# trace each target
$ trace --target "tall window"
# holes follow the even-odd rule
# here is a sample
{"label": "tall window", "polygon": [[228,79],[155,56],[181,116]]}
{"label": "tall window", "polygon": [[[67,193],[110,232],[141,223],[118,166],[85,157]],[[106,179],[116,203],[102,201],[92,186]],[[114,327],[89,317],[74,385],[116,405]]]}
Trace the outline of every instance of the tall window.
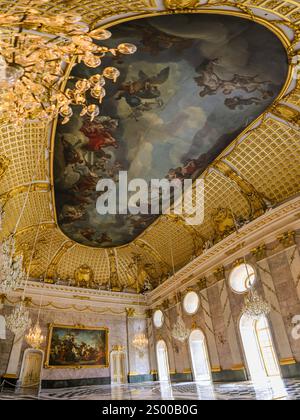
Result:
{"label": "tall window", "polygon": [[197,382],[202,381],[211,381],[211,372],[205,338],[204,334],[199,330],[194,330],[190,335],[189,342],[190,352],[192,361],[193,373],[194,380]]}
{"label": "tall window", "polygon": [[256,381],[272,377],[280,377],[280,370],[278,360],[276,354],[268,321],[266,317],[262,316],[259,321],[252,320],[243,315],[240,322],[240,330],[244,349],[250,374],[253,381]]}
{"label": "tall window", "polygon": [[274,347],[268,322],[266,317],[261,317],[261,319],[255,323],[256,334],[258,343],[266,372],[268,376],[279,376],[280,374],[279,367]]}
{"label": "tall window", "polygon": [[157,360],[158,368],[159,380],[162,381],[169,381],[170,379],[169,372],[169,368],[168,355],[166,343],[162,340],[160,340],[157,344],[156,351],[157,349]]}

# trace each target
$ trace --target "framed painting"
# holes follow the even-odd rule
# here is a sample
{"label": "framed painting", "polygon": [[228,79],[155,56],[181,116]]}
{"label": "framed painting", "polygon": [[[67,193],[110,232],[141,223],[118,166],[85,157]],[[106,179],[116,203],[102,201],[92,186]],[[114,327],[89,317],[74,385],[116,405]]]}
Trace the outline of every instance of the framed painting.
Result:
{"label": "framed painting", "polygon": [[45,367],[48,368],[55,368],[59,369],[66,368],[105,368],[109,366],[108,345],[109,328],[100,327],[71,326],[50,324],[49,329],[49,334]]}

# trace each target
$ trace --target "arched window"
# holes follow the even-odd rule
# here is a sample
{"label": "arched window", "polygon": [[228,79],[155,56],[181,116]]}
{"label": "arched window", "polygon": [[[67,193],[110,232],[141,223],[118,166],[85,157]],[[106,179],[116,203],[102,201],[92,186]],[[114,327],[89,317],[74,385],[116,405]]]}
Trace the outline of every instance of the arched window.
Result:
{"label": "arched window", "polygon": [[240,321],[240,330],[244,349],[251,378],[254,381],[272,377],[280,377],[280,369],[276,353],[273,342],[272,336],[267,318],[263,316],[258,320],[253,320],[243,315]]}
{"label": "arched window", "polygon": [[202,331],[197,329],[192,331],[189,338],[189,345],[192,362],[193,374],[194,379],[196,382],[201,381],[211,381],[211,370],[210,365],[206,343],[205,337]]}
{"label": "arched window", "polygon": [[157,360],[158,370],[159,380],[162,381],[170,381],[169,368],[168,353],[166,344],[164,340],[160,340],[157,344],[156,348],[157,354]]}
{"label": "arched window", "polygon": [[235,293],[239,293],[242,294],[248,292],[254,284],[256,280],[256,274],[254,269],[251,265],[247,264],[241,264],[233,269],[230,275],[229,280],[230,285],[232,289]]}
{"label": "arched window", "polygon": [[5,319],[1,314],[0,316],[0,339],[1,339],[5,340],[6,338],[6,323]]}
{"label": "arched window", "polygon": [[183,301],[183,305],[184,309],[187,314],[192,315],[196,313],[198,311],[200,303],[199,297],[197,293],[193,291],[191,291],[186,294]]}

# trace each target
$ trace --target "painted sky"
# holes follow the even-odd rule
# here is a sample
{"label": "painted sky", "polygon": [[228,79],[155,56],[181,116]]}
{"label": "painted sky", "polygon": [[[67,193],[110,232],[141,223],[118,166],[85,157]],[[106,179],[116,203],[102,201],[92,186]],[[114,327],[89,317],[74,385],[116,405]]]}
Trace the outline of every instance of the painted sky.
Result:
{"label": "painted sky", "polygon": [[[115,85],[107,84],[107,97],[102,108],[102,117],[97,120],[99,134],[98,139],[87,136],[89,125],[76,112],[70,123],[65,126],[58,125],[55,149],[55,190],[57,215],[60,226],[64,233],[72,239],[87,246],[100,247],[120,246],[132,241],[152,223],[156,217],[142,216],[100,216],[96,211],[97,194],[94,187],[101,178],[110,177],[117,181],[120,169],[128,171],[129,179],[142,178],[148,182],[153,178],[195,178],[254,120],[271,104],[278,95],[286,79],[288,66],[285,50],[278,38],[267,29],[251,21],[227,16],[199,15],[166,16],[134,21],[112,28],[113,36],[108,45],[115,46],[122,42],[133,42],[138,48],[138,52],[132,56],[122,56],[104,60],[104,65],[112,65],[120,69],[121,77]],[[79,66],[74,69],[74,74],[88,76],[96,74],[97,70]],[[99,138],[107,142],[99,146]]]}

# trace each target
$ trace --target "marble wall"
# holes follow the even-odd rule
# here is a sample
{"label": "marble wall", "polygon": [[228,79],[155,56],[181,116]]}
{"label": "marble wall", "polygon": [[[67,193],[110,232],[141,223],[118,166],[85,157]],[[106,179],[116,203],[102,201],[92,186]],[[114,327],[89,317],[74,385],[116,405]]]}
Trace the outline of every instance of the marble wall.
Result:
{"label": "marble wall", "polygon": [[[252,253],[245,256],[247,262],[255,268],[257,279],[256,288],[263,297],[271,303],[272,311],[269,317],[274,343],[284,377],[291,377],[300,376],[300,340],[294,340],[292,333],[295,326],[292,321],[294,316],[300,315],[300,231],[295,233],[295,240],[275,241],[267,244],[265,252],[259,255]],[[186,326],[191,329],[198,328],[202,330],[206,337],[207,344],[214,380],[246,380],[249,375],[239,328],[239,324],[244,301],[244,296],[234,292],[229,285],[229,277],[235,262],[234,260],[224,267],[224,274],[221,279],[217,279],[213,273],[206,275],[207,288],[202,290],[196,285],[190,288],[198,293],[201,303],[198,311],[194,316],[187,315],[183,310],[183,315]],[[172,298],[159,307],[165,313],[165,323],[161,329],[156,329],[150,318],[149,323],[151,353],[155,351],[156,342],[163,338],[167,344],[171,376],[175,380],[184,378],[189,379],[192,368],[188,345],[179,343],[172,338],[171,331],[177,318],[176,299]],[[151,357],[151,371],[157,371],[156,359]],[[181,290],[183,298],[185,292]]]}
{"label": "marble wall", "polygon": [[[136,317],[128,319],[126,315],[120,316],[110,314],[102,315],[97,314],[54,310],[43,310],[40,316],[40,324],[43,335],[48,338],[42,347],[46,354],[46,346],[48,339],[49,324],[70,325],[83,325],[89,327],[107,327],[109,330],[109,354],[115,345],[122,346],[126,349],[128,360],[128,364],[130,380],[140,380],[150,373],[148,349],[142,356],[132,345],[132,339],[136,333],[143,332],[147,335],[147,326],[146,319]],[[44,385],[48,387],[55,387],[71,385],[100,384],[110,383],[110,379],[111,373],[109,368],[93,369],[95,368],[79,369],[51,369],[43,368],[42,377]],[[7,374],[8,377],[13,376],[15,372],[11,370],[7,371],[8,364],[13,342],[13,335],[8,333],[8,340],[0,340],[0,375]],[[15,367],[16,375],[20,372],[22,360],[24,352],[28,346],[24,339],[19,356],[17,366]],[[30,309],[31,318],[34,323],[38,315],[38,310],[34,309]],[[11,311],[11,307],[5,306],[5,312]],[[127,342],[127,329],[128,331],[129,340]]]}
{"label": "marble wall", "polygon": [[[7,329],[6,330],[6,338],[7,339],[3,340],[0,339],[0,376],[1,378],[2,374],[6,373],[7,368],[12,347],[14,339],[14,335]],[[10,308],[8,306],[4,306],[0,311],[1,315],[6,315],[10,312]]]}

